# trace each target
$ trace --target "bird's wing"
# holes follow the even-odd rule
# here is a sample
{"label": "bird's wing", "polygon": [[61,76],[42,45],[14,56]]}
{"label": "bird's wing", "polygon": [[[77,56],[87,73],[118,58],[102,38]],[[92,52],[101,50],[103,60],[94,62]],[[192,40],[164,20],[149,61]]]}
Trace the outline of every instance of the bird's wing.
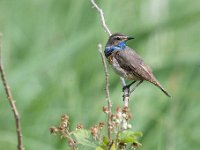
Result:
{"label": "bird's wing", "polygon": [[145,64],[141,57],[134,51],[131,48],[127,47],[126,48],[126,49],[121,51],[117,51],[115,54],[115,58],[118,62],[118,63],[121,67],[122,68],[128,72],[131,73],[136,76],[140,79],[142,80],[146,80],[152,83],[158,87],[169,97],[171,97],[168,92],[164,89],[154,76],[152,72],[152,71],[149,66]]}
{"label": "bird's wing", "polygon": [[118,51],[115,55],[115,57],[121,67],[130,73],[134,74],[142,80],[146,80],[154,84],[159,84],[153,74],[152,71],[149,66],[147,66],[139,55],[134,51],[131,48],[127,47],[126,48],[126,49],[122,51]]}

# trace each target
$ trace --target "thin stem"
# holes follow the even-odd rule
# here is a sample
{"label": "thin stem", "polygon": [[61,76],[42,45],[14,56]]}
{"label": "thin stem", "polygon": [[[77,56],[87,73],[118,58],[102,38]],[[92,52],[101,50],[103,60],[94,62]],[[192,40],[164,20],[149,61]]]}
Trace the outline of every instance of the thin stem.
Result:
{"label": "thin stem", "polygon": [[71,136],[70,135],[69,131],[67,130],[63,131],[65,130],[62,130],[60,131],[63,136],[68,139],[68,140],[71,144],[71,146],[72,150],[77,150],[75,142]]}
{"label": "thin stem", "polygon": [[[123,92],[123,97],[124,107],[128,107],[129,103],[130,90],[128,89],[124,89]],[[122,77],[120,77],[121,83],[124,88],[126,85],[125,79]]]}
{"label": "thin stem", "polygon": [[106,24],[103,11],[96,3],[95,0],[91,0],[92,5],[93,3],[94,8],[96,8],[96,9],[99,13],[102,25],[102,26],[104,29],[109,35],[110,37],[111,33]]}
{"label": "thin stem", "polygon": [[20,122],[20,118],[17,108],[15,104],[15,102],[12,97],[11,91],[7,83],[6,77],[3,67],[1,56],[1,33],[0,35],[0,72],[2,81],[5,91],[7,97],[7,101],[8,100],[14,115],[15,119],[16,128],[18,141],[18,150],[22,150],[24,149],[22,139],[22,135]]}
{"label": "thin stem", "polygon": [[[94,7],[98,12],[100,16],[100,21],[101,19],[102,26],[106,32],[107,32],[110,37],[112,34],[106,24],[104,14],[102,9],[96,4],[95,0],[91,0],[91,2]],[[126,91],[122,91],[124,92],[123,97],[124,106],[127,107],[128,107],[129,101],[129,92],[131,91],[127,90],[124,90]],[[120,77],[121,83],[123,88],[124,86],[125,88],[126,84],[125,79],[122,77]]]}
{"label": "thin stem", "polygon": [[98,44],[99,52],[101,56],[102,61],[104,69],[106,81],[106,98],[108,109],[107,121],[107,125],[108,129],[107,128],[109,142],[111,142],[111,112],[112,104],[110,99],[109,88],[109,76],[107,67],[105,58],[103,54],[102,47],[102,45],[100,44]]}

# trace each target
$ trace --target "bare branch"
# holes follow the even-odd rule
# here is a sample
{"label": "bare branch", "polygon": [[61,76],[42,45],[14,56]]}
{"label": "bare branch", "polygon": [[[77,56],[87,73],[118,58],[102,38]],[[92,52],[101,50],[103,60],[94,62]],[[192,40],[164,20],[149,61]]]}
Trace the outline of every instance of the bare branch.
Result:
{"label": "bare branch", "polygon": [[129,95],[130,91],[129,88],[125,88],[123,91],[123,97],[124,107],[128,107],[129,103],[129,99],[130,93]]}
{"label": "bare branch", "polygon": [[[123,97],[124,107],[128,107],[129,103],[129,95],[130,97],[129,93],[130,95],[130,90],[128,88],[124,88],[123,90]],[[121,83],[123,87],[127,86],[126,85],[124,78],[120,77]]]}
{"label": "bare branch", "polygon": [[110,143],[111,141],[111,112],[112,104],[110,99],[109,90],[109,76],[107,67],[106,62],[102,49],[102,45],[100,44],[98,44],[99,52],[101,56],[102,61],[104,69],[106,81],[106,98],[108,109],[107,124],[108,130],[107,128],[108,132],[108,137]]}
{"label": "bare branch", "polygon": [[110,37],[111,35],[111,33],[106,24],[103,12],[101,8],[96,4],[95,0],[91,0],[92,5],[93,3],[94,8],[96,8],[99,13],[102,25],[102,26],[104,29],[109,35]]}
{"label": "bare branch", "polygon": [[[91,0],[92,5],[93,3],[94,8],[96,8],[96,9],[99,13],[102,25],[102,26],[104,29],[109,35],[109,36],[112,35],[112,34],[106,24],[103,11],[96,3],[95,0]],[[129,92],[131,91],[127,90],[122,91],[124,92],[123,96],[124,106],[127,107],[128,107],[129,99]],[[121,83],[124,88],[126,86],[125,79],[121,77],[120,76]]]}
{"label": "bare branch", "polygon": [[[6,77],[3,67],[1,53],[0,56],[0,72],[2,81],[5,91],[6,95],[12,110],[15,118],[16,129],[17,133],[18,143],[18,150],[22,150],[24,149],[22,139],[22,135],[20,122],[20,118],[17,108],[15,104],[15,101],[13,100],[11,92],[9,87],[7,83]],[[0,40],[0,53],[1,51],[1,39]],[[1,34],[0,33],[0,38],[1,38]]]}

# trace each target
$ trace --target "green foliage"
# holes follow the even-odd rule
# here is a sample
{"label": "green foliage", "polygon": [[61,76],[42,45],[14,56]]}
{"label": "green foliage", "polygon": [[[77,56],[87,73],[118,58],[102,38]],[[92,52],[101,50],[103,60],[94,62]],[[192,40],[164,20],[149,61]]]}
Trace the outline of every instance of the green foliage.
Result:
{"label": "green foliage", "polygon": [[105,150],[103,148],[99,147],[98,147],[94,150]]}
{"label": "green foliage", "polygon": [[[107,138],[105,136],[103,139],[103,143],[101,143],[97,141],[100,139],[96,140],[94,139],[89,131],[85,129],[79,129],[71,133],[74,135],[77,142],[78,143],[82,146],[79,147],[85,146],[83,147],[88,147],[95,148],[95,150],[106,150],[108,146],[109,142]],[[127,145],[128,144],[135,145],[133,146],[138,147],[142,145],[138,142],[138,138],[142,136],[142,133],[140,132],[134,132],[130,130],[126,130],[119,133],[118,139],[114,139],[114,141],[110,149],[112,150],[116,150],[117,149],[115,145],[120,143],[121,145],[122,143]],[[100,143],[100,145],[98,144]]]}
{"label": "green foliage", "polygon": [[[130,125],[128,126],[127,125],[131,118],[130,115],[131,115],[127,107],[122,108],[118,107],[116,113],[112,112],[110,120],[110,126],[105,127],[105,123],[101,121],[98,125],[96,124],[88,130],[84,128],[82,124],[78,124],[75,131],[71,131],[69,126],[70,122],[70,119],[68,115],[62,115],[60,124],[56,127],[57,126],[51,126],[50,129],[50,133],[56,135],[60,136],[61,138],[66,140],[68,144],[69,145],[67,146],[73,150],[83,149],[84,148],[89,149],[89,148],[97,150],[109,150],[117,150],[121,149],[125,150],[138,148],[138,147],[142,145],[138,142],[138,137],[139,137],[143,136],[141,132],[134,132],[127,128],[128,127],[130,128]],[[108,112],[104,110],[103,112],[108,116],[106,117],[110,116],[110,115],[106,113]],[[126,127],[126,129],[123,128]]]}
{"label": "green foliage", "polygon": [[73,134],[75,137],[76,141],[79,141],[77,142],[84,146],[93,148],[97,147],[97,143],[96,142],[92,136],[90,132],[91,131],[89,131],[85,129],[81,129],[74,131]]}
{"label": "green foliage", "polygon": [[[8,81],[21,116],[23,136],[26,149],[31,150],[41,149],[44,150],[66,150],[66,142],[50,135],[48,129],[52,124],[62,114],[67,113],[72,118],[70,126],[74,129],[76,124],[80,122],[89,127],[96,122],[103,120],[105,116],[99,112],[105,103],[104,80],[104,74],[97,48],[99,42],[104,45],[108,37],[101,27],[97,12],[91,8],[90,0],[66,0],[62,1],[48,0],[22,0],[18,1],[10,0],[0,0],[0,30],[3,34],[3,59]],[[169,91],[173,98],[170,100],[161,93],[159,89],[147,83],[140,86],[131,97],[130,104],[130,109],[134,117],[132,121],[134,131],[143,131],[142,143],[143,145],[139,150],[146,150],[150,149],[157,150],[199,150],[200,128],[199,112],[200,104],[199,98],[200,96],[199,88],[200,82],[200,62],[199,58],[200,36],[200,1],[176,0],[117,0],[97,0],[104,11],[107,24],[112,32],[121,32],[133,36],[137,39],[127,44],[136,50],[152,68],[156,76],[165,88]],[[6,100],[4,92],[0,84],[0,149],[12,150],[16,148],[17,143],[13,115]],[[110,69],[110,84],[111,98],[114,106],[119,106],[122,104],[121,95],[121,87],[118,76]]]}
{"label": "green foliage", "polygon": [[136,132],[125,130],[127,131],[121,132],[119,134],[119,138],[120,142],[125,143],[132,143],[136,144],[141,145],[137,140],[137,138],[142,136],[142,133],[140,132]]}

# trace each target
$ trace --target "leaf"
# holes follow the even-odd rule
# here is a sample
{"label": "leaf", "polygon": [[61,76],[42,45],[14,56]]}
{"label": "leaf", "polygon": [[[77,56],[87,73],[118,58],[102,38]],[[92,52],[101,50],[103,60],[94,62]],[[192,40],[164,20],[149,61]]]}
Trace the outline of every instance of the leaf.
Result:
{"label": "leaf", "polygon": [[138,137],[141,137],[142,135],[142,133],[140,132],[136,132],[125,130],[127,131],[124,131],[120,133],[119,134],[119,138],[120,142],[125,143],[134,143],[139,145],[141,144],[137,141]]}
{"label": "leaf", "polygon": [[136,132],[135,131],[134,136],[138,137],[142,137],[143,135],[143,133],[141,132]]}
{"label": "leaf", "polygon": [[96,149],[94,150],[104,150],[104,149],[100,147],[96,147]]}
{"label": "leaf", "polygon": [[115,143],[113,143],[110,149],[111,150],[116,150]]}
{"label": "leaf", "polygon": [[84,129],[80,129],[72,133],[75,137],[78,143],[82,144],[82,145],[94,148],[97,147],[97,146],[94,139],[93,138],[89,131]]}
{"label": "leaf", "polygon": [[109,141],[107,137],[103,137],[103,143],[104,145],[108,145],[109,143]]}

